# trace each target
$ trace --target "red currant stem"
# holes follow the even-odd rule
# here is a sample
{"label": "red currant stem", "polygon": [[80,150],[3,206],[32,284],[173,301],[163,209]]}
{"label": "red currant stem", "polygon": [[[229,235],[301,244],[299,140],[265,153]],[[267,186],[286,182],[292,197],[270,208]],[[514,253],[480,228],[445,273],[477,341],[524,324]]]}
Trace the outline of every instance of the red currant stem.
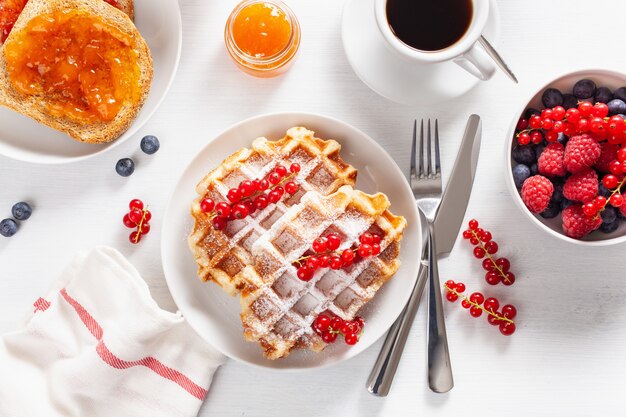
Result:
{"label": "red currant stem", "polygon": [[137,226],[137,232],[134,243],[137,244],[142,234],[142,228],[145,220],[146,214],[148,210],[148,206],[146,206],[142,211],[142,217],[138,225]]}
{"label": "red currant stem", "polygon": [[495,317],[499,319],[510,323],[514,323],[514,321],[508,318],[488,310],[481,305],[472,301],[462,293],[460,293],[454,288],[449,287],[447,284],[444,284],[444,287],[450,292],[456,295],[466,301],[473,306],[477,307],[488,314]]}
{"label": "red currant stem", "polygon": [[626,177],[624,177],[621,181],[616,187],[615,189],[611,190],[611,194],[607,199],[601,210],[598,211],[598,212],[593,218],[594,221],[597,220],[598,216],[600,216],[600,213],[605,210],[606,206],[610,203],[610,200],[613,196],[621,191],[621,187],[626,183]]}
{"label": "red currant stem", "polygon": [[470,229],[473,235],[478,241],[480,246],[484,251],[486,256],[491,260],[492,264],[498,271],[502,278],[508,283],[510,283],[510,281],[508,277],[501,267],[496,263],[493,257],[489,253],[484,246],[483,242],[480,240],[476,232],[475,231]]}

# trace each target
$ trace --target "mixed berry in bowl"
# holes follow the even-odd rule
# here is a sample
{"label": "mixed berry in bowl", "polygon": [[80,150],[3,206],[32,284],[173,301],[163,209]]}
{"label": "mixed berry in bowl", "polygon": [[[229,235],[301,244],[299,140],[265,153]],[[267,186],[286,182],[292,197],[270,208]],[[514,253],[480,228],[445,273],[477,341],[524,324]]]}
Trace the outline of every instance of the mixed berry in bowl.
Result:
{"label": "mixed berry in bowl", "polygon": [[540,99],[530,103],[539,105],[525,109],[515,128],[511,156],[513,181],[526,208],[541,219],[544,224],[548,219],[553,225],[558,221],[561,233],[575,240],[599,234],[594,240],[612,237],[626,217],[626,87],[611,89],[590,78],[582,78],[565,88],[548,87],[540,93]]}

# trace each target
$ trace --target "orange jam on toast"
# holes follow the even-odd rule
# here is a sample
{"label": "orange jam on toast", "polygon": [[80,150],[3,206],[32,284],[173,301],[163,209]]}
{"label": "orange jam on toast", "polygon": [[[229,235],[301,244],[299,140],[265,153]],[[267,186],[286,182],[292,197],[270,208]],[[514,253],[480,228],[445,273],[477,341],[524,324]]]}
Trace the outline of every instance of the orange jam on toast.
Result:
{"label": "orange jam on toast", "polygon": [[28,0],[0,0],[0,44],[4,43],[24,7]]}
{"label": "orange jam on toast", "polygon": [[99,17],[78,9],[58,11],[37,16],[31,20],[5,44],[5,54],[9,79],[16,90],[27,96],[36,96],[44,101],[50,114],[83,124],[112,121],[126,103],[134,104],[139,101],[141,93],[138,82],[140,74],[137,51],[133,49],[134,36],[124,32]]}

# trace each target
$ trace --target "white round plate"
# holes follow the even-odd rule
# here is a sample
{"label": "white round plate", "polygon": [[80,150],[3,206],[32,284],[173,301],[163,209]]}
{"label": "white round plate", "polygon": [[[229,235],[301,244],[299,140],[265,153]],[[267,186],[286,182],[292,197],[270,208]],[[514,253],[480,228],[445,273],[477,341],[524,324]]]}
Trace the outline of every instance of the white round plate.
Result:
{"label": "white round plate", "polygon": [[[374,91],[392,101],[404,104],[438,103],[451,100],[468,92],[480,81],[451,61],[436,64],[422,65],[409,62],[403,59],[388,48],[377,26],[374,11],[374,0],[348,0],[344,8],[342,22],[342,36],[344,49],[349,62],[358,77]],[[495,0],[490,0],[490,15],[483,35],[496,47],[499,34],[499,19],[498,6]]]}
{"label": "white round plate", "polygon": [[138,29],[149,45],[154,64],[154,75],[150,93],[138,117],[127,131],[118,139],[110,143],[100,145],[81,143],[62,133],[38,123],[27,117],[0,106],[0,154],[13,159],[34,163],[49,164],[58,164],[78,161],[101,153],[119,145],[131,137],[147,122],[164,98],[170,86],[178,67],[182,43],[182,25],[178,0],[159,0],[158,5],[152,0],[135,0],[135,23]]}
{"label": "white round plate", "polygon": [[[162,259],[166,280],[174,300],[189,323],[206,341],[231,358],[261,367],[288,370],[315,368],[351,358],[367,348],[385,333],[398,316],[406,303],[416,280],[421,252],[421,234],[416,206],[411,190],[403,174],[388,154],[372,139],[354,127],[332,118],[308,113],[279,113],[260,116],[240,122],[215,138],[193,159],[178,182],[165,215],[162,233]],[[408,223],[401,246],[401,267],[397,273],[361,311],[366,323],[362,339],[352,348],[343,343],[335,343],[320,353],[305,351],[294,351],[286,358],[272,361],[264,358],[259,344],[244,341],[240,317],[241,309],[238,297],[231,297],[215,284],[201,282],[196,275],[196,264],[186,242],[193,224],[189,211],[190,204],[196,198],[195,185],[209,172],[216,167],[228,156],[242,147],[249,147],[253,139],[262,136],[272,139],[281,139],[292,126],[303,126],[315,131],[318,137],[336,139],[342,146],[342,157],[358,169],[357,188],[370,193],[382,191],[390,198],[392,213],[404,216]]]}

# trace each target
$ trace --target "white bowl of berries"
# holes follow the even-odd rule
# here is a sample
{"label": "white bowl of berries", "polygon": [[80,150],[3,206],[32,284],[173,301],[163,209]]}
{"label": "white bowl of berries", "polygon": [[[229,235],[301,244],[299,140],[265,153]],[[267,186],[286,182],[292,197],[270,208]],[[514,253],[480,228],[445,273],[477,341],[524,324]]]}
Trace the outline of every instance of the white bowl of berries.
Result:
{"label": "white bowl of berries", "polygon": [[564,75],[546,84],[533,96],[516,116],[505,148],[507,161],[505,178],[514,200],[531,221],[550,234],[567,241],[589,246],[609,245],[626,242],[626,75],[606,70],[584,70]]}

